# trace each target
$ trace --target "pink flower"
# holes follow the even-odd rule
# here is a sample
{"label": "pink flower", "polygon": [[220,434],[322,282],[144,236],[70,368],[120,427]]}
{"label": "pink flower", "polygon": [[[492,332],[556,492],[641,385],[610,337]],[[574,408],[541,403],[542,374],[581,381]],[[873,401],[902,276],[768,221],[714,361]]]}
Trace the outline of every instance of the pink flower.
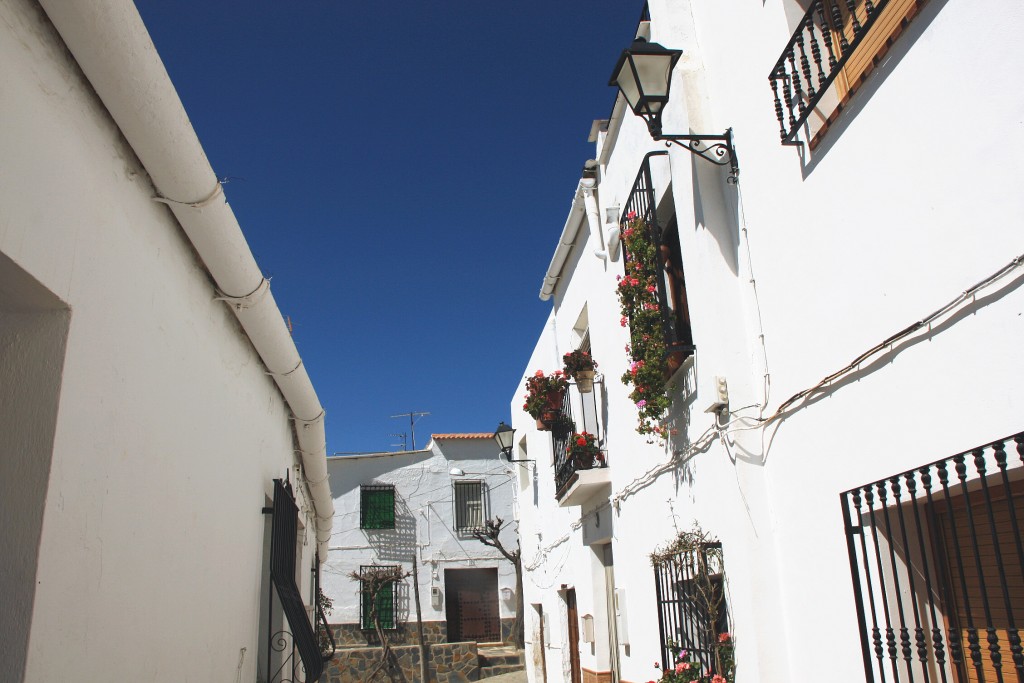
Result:
{"label": "pink flower", "polygon": [[627,220],[631,220],[635,219],[637,215],[635,211],[631,211],[626,215]]}
{"label": "pink flower", "polygon": [[718,640],[720,643],[725,643],[731,640],[731,634],[727,632],[719,633]]}
{"label": "pink flower", "polygon": [[542,370],[538,370],[535,372],[535,376],[538,377],[543,377],[544,375],[544,374]]}
{"label": "pink flower", "polygon": [[650,285],[647,287],[647,291],[652,293],[656,291],[656,287],[654,285]]}
{"label": "pink flower", "polygon": [[642,408],[646,406],[647,402],[643,399],[642,399],[636,403],[637,408]]}
{"label": "pink flower", "polygon": [[725,677],[716,674],[712,679],[712,683],[727,683],[727,679]]}

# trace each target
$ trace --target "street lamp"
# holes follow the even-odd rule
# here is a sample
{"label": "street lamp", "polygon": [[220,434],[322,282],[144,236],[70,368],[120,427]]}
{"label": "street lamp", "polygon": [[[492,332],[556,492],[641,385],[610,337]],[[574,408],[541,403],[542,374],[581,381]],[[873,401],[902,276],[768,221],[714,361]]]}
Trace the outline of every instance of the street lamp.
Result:
{"label": "street lamp", "polygon": [[610,78],[609,85],[618,87],[635,115],[644,118],[653,140],[676,144],[710,162],[720,166],[730,165],[731,173],[728,182],[736,182],[739,170],[732,139],[732,129],[727,129],[723,135],[663,134],[661,120],[663,109],[668,102],[672,71],[683,53],[679,50],[668,49],[657,43],[650,43],[638,36],[629,48],[622,52]]}
{"label": "street lamp", "polygon": [[515,429],[508,425],[502,420],[494,433],[494,439],[507,462],[533,462],[533,460],[521,460],[512,458],[512,451],[514,447],[514,437]]}
{"label": "street lamp", "polygon": [[515,429],[506,424],[504,421],[501,421],[494,434],[494,438],[501,452],[507,461],[512,462],[511,453],[513,449]]}

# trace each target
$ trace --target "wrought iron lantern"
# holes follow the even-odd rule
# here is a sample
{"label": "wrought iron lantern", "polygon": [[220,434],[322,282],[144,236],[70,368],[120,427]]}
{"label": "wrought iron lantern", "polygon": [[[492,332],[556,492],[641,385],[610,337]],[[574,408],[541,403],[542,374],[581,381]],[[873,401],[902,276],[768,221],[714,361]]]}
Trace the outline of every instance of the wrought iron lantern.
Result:
{"label": "wrought iron lantern", "polygon": [[501,421],[494,434],[494,439],[498,445],[501,452],[507,461],[512,462],[511,454],[513,449],[514,437],[515,429],[506,424],[504,421]]}
{"label": "wrought iron lantern", "polygon": [[723,135],[663,134],[661,119],[664,107],[668,103],[672,71],[683,53],[637,37],[629,48],[623,51],[613,71],[609,84],[619,88],[634,114],[644,119],[654,140],[678,145],[698,156],[717,165],[730,167],[729,182],[736,182],[739,170],[732,139],[732,129],[727,129]]}

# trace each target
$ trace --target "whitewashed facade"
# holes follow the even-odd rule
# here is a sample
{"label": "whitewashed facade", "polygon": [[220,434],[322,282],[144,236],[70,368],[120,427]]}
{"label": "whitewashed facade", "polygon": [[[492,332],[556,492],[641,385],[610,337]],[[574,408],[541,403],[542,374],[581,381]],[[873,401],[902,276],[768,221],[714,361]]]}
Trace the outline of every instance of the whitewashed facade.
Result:
{"label": "whitewashed facade", "polygon": [[[510,403],[520,451],[537,460],[538,477],[522,477],[519,497],[526,577],[528,671],[532,683],[575,680],[577,665],[584,681],[649,681],[672,627],[661,619],[650,553],[695,523],[722,543],[729,628],[735,639],[737,681],[794,681],[813,676],[831,681],[902,680],[979,680],[969,643],[972,627],[988,680],[995,680],[985,622],[975,597],[973,625],[957,614],[962,599],[953,550],[939,551],[941,520],[913,523],[914,505],[893,506],[892,478],[910,470],[923,500],[920,467],[1020,433],[1024,319],[1021,160],[1024,156],[1023,97],[1011,84],[1022,62],[1011,38],[1024,28],[1024,8],[996,0],[934,0],[907,6],[907,22],[825,132],[819,131],[837,98],[833,89],[791,146],[783,146],[768,78],[811,3],[782,0],[751,2],[649,1],[650,20],[639,27],[653,41],[685,52],[675,68],[663,132],[718,134],[733,128],[740,182],[727,183],[727,170],[652,139],[643,122],[618,101],[609,119],[594,127],[596,172],[566,182],[576,193],[541,291],[553,308],[523,374],[560,369],[562,355],[587,340],[605,378],[597,385],[597,420],[609,467],[583,471],[557,499],[551,436],[522,411],[521,386]],[[615,278],[623,273],[622,248],[612,237],[649,151],[668,151],[649,158],[659,222],[677,224],[695,353],[675,375],[667,444],[651,443],[635,432],[636,410],[619,378],[627,369],[628,328],[621,326]],[[1023,666],[1006,609],[1022,621],[1020,552],[1010,529],[1024,529],[1020,511],[1021,444],[1008,440],[1006,483],[1016,494],[1017,511],[1000,521],[1006,590],[987,572],[1005,680],[1017,680]],[[848,532],[841,493],[883,481],[890,505],[874,507],[874,525],[853,513]],[[998,515],[1009,500],[993,449],[984,454]],[[987,518],[979,514],[973,532],[959,537],[969,565],[970,537],[990,539]],[[727,379],[728,405],[720,414],[704,412],[716,401],[716,377]],[[964,485],[974,497],[983,491],[971,454]],[[837,377],[775,414],[787,400],[839,370]],[[936,489],[934,515],[963,497]],[[809,43],[804,43],[810,70],[819,71]],[[937,653],[932,627],[937,627],[946,650]],[[908,503],[907,480],[901,476],[899,494]],[[580,624],[569,623],[573,598]]]}
{"label": "whitewashed facade", "polygon": [[[471,639],[468,633],[459,638],[452,624],[446,624],[451,600],[465,569],[493,575],[493,589],[485,603],[498,620],[498,637],[515,615],[515,572],[512,564],[495,550],[474,539],[473,533],[486,519],[500,517],[505,523],[500,539],[507,550],[516,551],[518,540],[513,501],[517,491],[513,466],[499,458],[499,450],[491,434],[434,434],[425,449],[360,455],[341,455],[328,458],[336,516],[323,573],[323,591],[334,603],[329,619],[345,645],[359,644],[359,631],[371,631],[369,622],[363,620],[360,583],[349,576],[371,565],[398,566],[410,573],[417,558],[421,616],[431,642],[445,642],[445,638]],[[410,574],[394,591],[393,618],[387,625],[414,631],[416,620],[414,580]],[[369,497],[380,492],[393,504],[393,516],[376,521],[369,519]],[[462,495],[456,496],[457,487],[468,487]]]}
{"label": "whitewashed facade", "polygon": [[[0,3],[0,356],[0,622],[1,679],[16,681],[265,681],[267,662],[270,520],[276,479],[289,481],[299,509],[293,556],[301,611],[311,609],[318,537],[326,545],[333,513],[327,491],[321,409],[304,370],[289,375],[299,357],[254,261],[132,2],[58,3],[12,0]],[[277,602],[275,624],[287,629]]]}

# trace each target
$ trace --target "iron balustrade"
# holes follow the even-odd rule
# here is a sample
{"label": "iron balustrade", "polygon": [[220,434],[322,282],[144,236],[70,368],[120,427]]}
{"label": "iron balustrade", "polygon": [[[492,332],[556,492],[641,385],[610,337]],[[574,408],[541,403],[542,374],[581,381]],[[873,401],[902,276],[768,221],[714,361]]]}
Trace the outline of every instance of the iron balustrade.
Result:
{"label": "iron balustrade", "polygon": [[716,540],[654,562],[655,584],[658,610],[662,671],[671,671],[675,663],[674,648],[686,649],[691,653],[692,661],[699,661],[703,671],[716,673],[715,647],[719,635],[729,631],[727,606],[725,601],[722,544]]}
{"label": "iron balustrade", "polygon": [[[624,234],[629,225],[631,216],[642,221],[656,247],[658,276],[657,281],[659,303],[667,355],[675,368],[695,351],[687,313],[682,315],[679,307],[686,307],[682,301],[674,302],[670,292],[670,275],[666,266],[665,252],[674,252],[678,246],[665,243],[665,229],[658,221],[656,192],[653,182],[650,161],[653,157],[669,155],[667,151],[659,150],[645,155],[620,217],[620,230]],[[625,255],[623,259],[624,268],[629,255],[623,244]],[[680,281],[681,295],[685,299],[685,287]],[[669,237],[678,241],[678,233]]]}
{"label": "iron balustrade", "polygon": [[1024,682],[1024,658],[1018,626],[1024,615],[1024,544],[1021,533],[1024,522],[1024,432],[842,493],[841,497],[866,680],[899,683]]}
{"label": "iron balustrade", "polygon": [[571,484],[578,470],[604,467],[608,465],[607,453],[602,450],[600,461],[596,459],[592,465],[587,465],[571,458],[567,452],[569,441],[574,432],[586,432],[595,435],[598,445],[603,446],[605,438],[605,433],[603,417],[599,413],[599,405],[603,405],[603,401],[597,400],[604,388],[603,375],[594,378],[592,391],[587,393],[580,392],[576,383],[570,382],[569,387],[564,396],[561,411],[565,419],[553,426],[551,432],[554,457],[554,467],[556,498],[561,499]]}
{"label": "iron balustrade", "polygon": [[775,111],[780,127],[780,136],[783,144],[795,144],[797,134],[869,32],[889,0],[813,0],[779,59],[769,75],[769,81],[773,92]]}

